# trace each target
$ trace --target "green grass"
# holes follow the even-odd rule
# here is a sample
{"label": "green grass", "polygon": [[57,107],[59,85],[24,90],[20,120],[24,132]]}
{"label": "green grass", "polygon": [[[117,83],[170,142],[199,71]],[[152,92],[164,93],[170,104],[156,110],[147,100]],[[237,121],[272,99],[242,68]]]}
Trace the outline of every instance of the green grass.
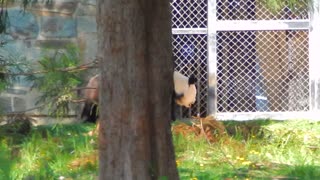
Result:
{"label": "green grass", "polygon": [[210,144],[203,140],[195,140],[191,135],[188,137],[175,136],[174,139],[176,151],[176,157],[181,179],[227,179],[298,179],[309,180],[320,179],[320,122],[298,121],[273,121],[268,120],[264,121],[258,121],[236,122],[228,121],[224,123],[228,132],[228,136],[222,138],[216,143]]}
{"label": "green grass", "polygon": [[[196,137],[192,132],[185,135],[177,134],[173,136],[180,179],[185,180],[218,180],[223,179],[227,180],[240,179],[294,179],[309,180],[320,179],[320,122],[304,121],[281,121],[261,120],[256,121],[239,122],[231,121],[223,122],[227,130],[227,134],[219,138],[218,142],[210,143],[204,138]],[[95,125],[87,124],[75,124],[71,125],[64,125],[33,127],[28,134],[22,135],[18,133],[10,134],[0,130],[0,179],[10,180],[31,179],[58,179],[63,176],[67,179],[96,179],[98,166],[96,159],[97,147],[96,136],[89,136],[88,132],[94,129]]]}
{"label": "green grass", "polygon": [[92,161],[92,154],[95,155],[97,145],[96,144],[96,137],[87,135],[89,134],[87,133],[95,127],[89,124],[76,124],[72,125],[67,125],[45,126],[33,128],[30,133],[21,140],[21,136],[1,136],[0,153],[0,179],[12,179],[16,180],[23,179],[57,179],[62,176],[72,179],[96,179],[97,171],[97,163]]}

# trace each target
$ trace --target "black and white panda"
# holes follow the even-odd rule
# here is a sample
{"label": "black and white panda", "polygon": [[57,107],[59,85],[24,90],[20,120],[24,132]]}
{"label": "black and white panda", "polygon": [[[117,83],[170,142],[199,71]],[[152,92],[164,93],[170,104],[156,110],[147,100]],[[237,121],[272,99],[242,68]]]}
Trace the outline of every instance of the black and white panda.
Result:
{"label": "black and white panda", "polygon": [[90,78],[85,90],[84,89],[84,94],[85,102],[81,115],[81,119],[85,121],[83,122],[87,122],[96,123],[96,122],[98,118],[98,112],[99,94],[99,75],[95,75],[94,77]]}
{"label": "black and white panda", "polygon": [[[181,74],[180,72],[174,71],[173,75],[174,87],[174,91],[172,95],[172,120],[175,120],[175,103],[180,106],[183,106],[189,109],[194,102],[195,104],[197,91],[195,84],[197,80],[192,74],[189,78]],[[83,110],[81,114],[81,118],[86,122],[90,122],[94,123],[97,121],[98,117],[99,90],[99,74],[89,79],[88,83],[84,92],[85,104]]]}
{"label": "black and white panda", "polygon": [[189,77],[189,78],[183,75],[179,72],[178,71],[174,71],[173,77],[174,83],[174,90],[172,104],[172,120],[175,120],[175,106],[174,101],[177,105],[182,106],[183,106],[190,109],[191,105],[195,103],[196,99],[197,90],[195,85],[197,81],[197,80],[193,74]]}

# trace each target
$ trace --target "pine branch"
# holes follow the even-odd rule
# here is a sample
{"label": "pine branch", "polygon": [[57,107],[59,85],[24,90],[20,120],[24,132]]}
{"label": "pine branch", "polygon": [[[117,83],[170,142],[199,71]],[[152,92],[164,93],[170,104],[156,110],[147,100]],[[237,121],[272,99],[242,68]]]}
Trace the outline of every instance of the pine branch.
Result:
{"label": "pine branch", "polygon": [[[53,71],[57,72],[75,72],[90,69],[98,68],[96,60],[92,62],[88,63],[73,67],[62,68],[58,68]],[[43,70],[41,71],[27,72],[13,73],[9,73],[5,71],[0,71],[0,74],[12,76],[23,76],[39,74],[44,74],[52,71],[47,70]]]}

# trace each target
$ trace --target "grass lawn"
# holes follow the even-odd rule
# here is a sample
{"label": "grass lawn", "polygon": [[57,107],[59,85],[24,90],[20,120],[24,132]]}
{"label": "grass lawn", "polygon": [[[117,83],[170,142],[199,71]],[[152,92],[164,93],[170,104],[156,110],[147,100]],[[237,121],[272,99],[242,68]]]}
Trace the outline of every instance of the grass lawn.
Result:
{"label": "grass lawn", "polygon": [[[320,179],[320,122],[314,122],[305,120],[287,121],[257,120],[244,122],[224,121],[218,126],[207,124],[203,121],[200,127],[200,122],[174,122],[173,127],[173,136],[176,154],[176,160],[181,180],[206,180],[263,179],[290,179],[313,180]],[[97,137],[88,135],[96,126],[89,124],[74,124],[72,125],[62,125],[33,127],[27,133],[14,131],[0,127],[0,180],[16,180],[23,179],[27,180],[40,179],[80,179],[88,180],[97,178]]]}

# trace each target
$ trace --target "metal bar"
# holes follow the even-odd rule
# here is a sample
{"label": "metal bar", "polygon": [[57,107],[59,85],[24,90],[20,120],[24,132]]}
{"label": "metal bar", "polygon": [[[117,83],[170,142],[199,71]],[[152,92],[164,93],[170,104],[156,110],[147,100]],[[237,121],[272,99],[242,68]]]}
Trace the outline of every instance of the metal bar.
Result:
{"label": "metal bar", "polygon": [[309,28],[309,21],[308,19],[306,20],[252,20],[248,21],[244,20],[224,21],[216,21],[215,23],[217,31],[238,31],[269,30],[308,30]]}
{"label": "metal bar", "polygon": [[217,78],[217,54],[216,50],[217,44],[216,37],[217,39],[217,29],[216,18],[217,20],[216,13],[216,0],[208,0],[208,42],[207,46],[208,52],[208,71],[208,93],[207,114],[209,115],[216,114],[217,110]]}
{"label": "metal bar", "polygon": [[223,121],[226,120],[231,120],[244,121],[249,120],[264,119],[283,120],[293,120],[302,119],[315,120],[319,120],[319,114],[315,112],[242,112],[244,113],[238,112],[240,113],[217,113],[215,117],[219,120]]}
{"label": "metal bar", "polygon": [[319,54],[320,40],[319,42],[320,36],[320,12],[319,14],[320,9],[320,5],[319,1],[314,1],[314,5],[313,10],[310,14],[310,20],[309,41],[309,59],[310,87],[310,110],[313,111],[320,111],[320,79],[319,66],[320,68]]}
{"label": "metal bar", "polygon": [[[201,104],[200,106],[201,100],[200,94],[199,92],[196,98],[197,110],[196,109],[197,114],[197,118],[198,116],[199,118],[201,113],[200,110]],[[201,66],[200,68],[201,62],[201,58],[200,60],[199,55],[196,55],[197,59],[196,60],[197,67],[196,67],[198,72],[201,72]],[[200,83],[201,79],[198,73],[197,76],[197,86],[200,91]],[[196,49],[200,50],[201,48],[200,42],[198,41],[196,45]],[[197,53],[200,53],[200,51],[197,51]],[[191,112],[190,113],[191,115]]]}
{"label": "metal bar", "polygon": [[207,34],[207,28],[172,28],[172,34]]}

